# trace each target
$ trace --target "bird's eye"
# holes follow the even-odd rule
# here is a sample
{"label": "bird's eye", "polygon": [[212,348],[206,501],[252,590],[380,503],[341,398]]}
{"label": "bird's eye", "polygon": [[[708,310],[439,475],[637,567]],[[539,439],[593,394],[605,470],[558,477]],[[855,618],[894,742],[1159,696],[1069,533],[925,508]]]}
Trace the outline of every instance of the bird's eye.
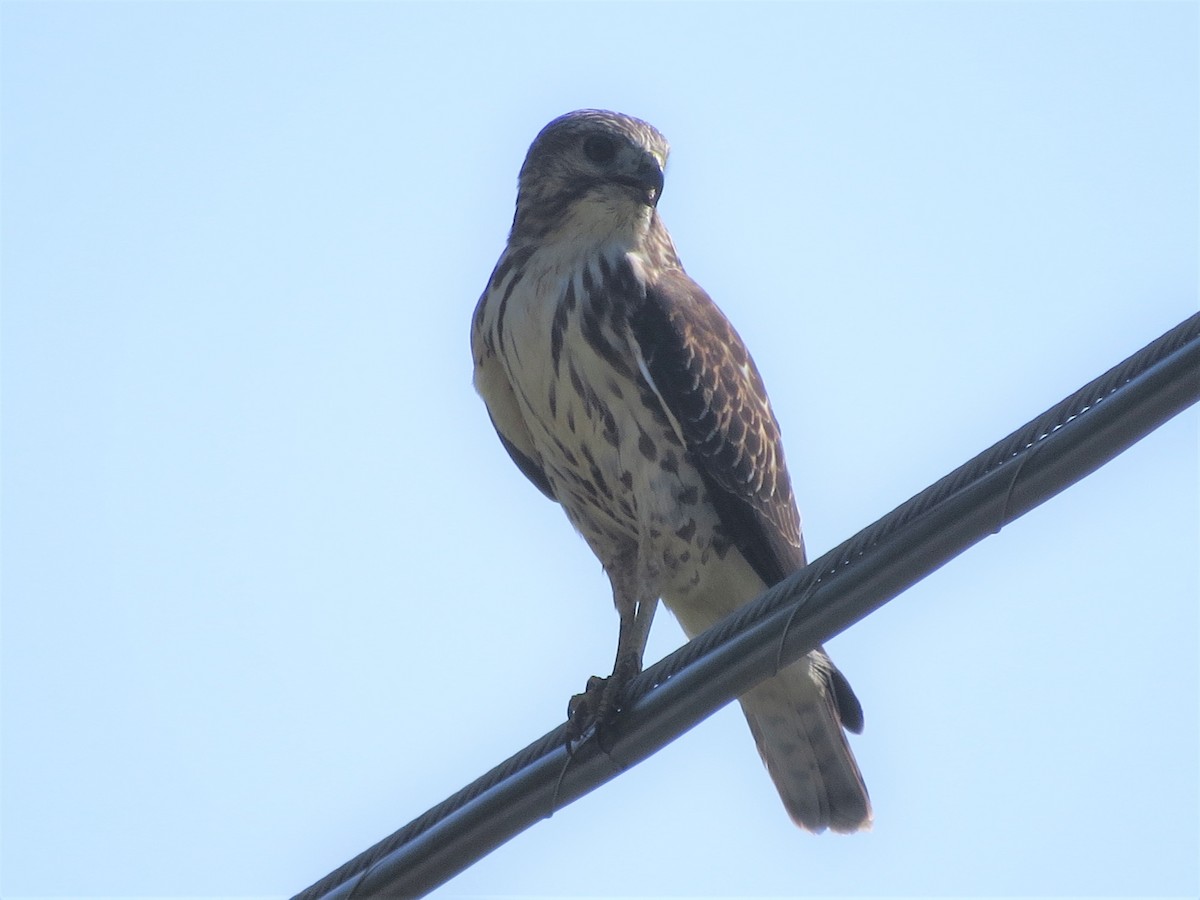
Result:
{"label": "bird's eye", "polygon": [[612,161],[616,155],[617,149],[615,142],[608,137],[597,135],[587,137],[583,144],[583,150],[588,159],[598,164],[606,164]]}

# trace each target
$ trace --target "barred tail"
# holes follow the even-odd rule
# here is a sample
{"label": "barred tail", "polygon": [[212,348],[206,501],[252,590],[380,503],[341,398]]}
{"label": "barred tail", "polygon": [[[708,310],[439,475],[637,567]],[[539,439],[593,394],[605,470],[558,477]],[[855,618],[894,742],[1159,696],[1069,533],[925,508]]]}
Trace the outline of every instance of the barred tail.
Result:
{"label": "barred tail", "polygon": [[873,817],[867,790],[842,728],[858,732],[862,726],[862,709],[844,677],[820,649],[797,661],[739,698],[762,758],[791,818],[801,827],[817,833],[829,828],[836,832],[847,833],[869,828]]}

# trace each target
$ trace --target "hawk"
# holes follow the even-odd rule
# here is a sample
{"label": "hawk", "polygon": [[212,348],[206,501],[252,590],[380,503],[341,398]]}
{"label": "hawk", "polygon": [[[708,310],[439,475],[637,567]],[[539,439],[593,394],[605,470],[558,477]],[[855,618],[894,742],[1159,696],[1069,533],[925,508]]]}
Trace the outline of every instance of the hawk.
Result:
{"label": "hawk", "polygon": [[[471,339],[475,384],[505,449],[528,480],[559,505],[600,561],[611,582],[620,627],[613,675],[595,679],[571,703],[571,722],[580,732],[614,714],[622,686],[640,671],[646,639],[659,599],[673,612],[690,639],[806,563],[800,520],[784,458],[780,430],[757,369],[740,337],[706,292],[686,275],[658,211],[669,147],[663,135],[647,122],[605,110],[579,110],[551,121],[532,142],[519,175],[516,211],[508,241],[473,315]],[[872,816],[867,792],[843,730],[862,731],[862,709],[847,681],[820,647],[738,698],[759,751],[791,818],[805,830],[851,832],[868,827]]]}

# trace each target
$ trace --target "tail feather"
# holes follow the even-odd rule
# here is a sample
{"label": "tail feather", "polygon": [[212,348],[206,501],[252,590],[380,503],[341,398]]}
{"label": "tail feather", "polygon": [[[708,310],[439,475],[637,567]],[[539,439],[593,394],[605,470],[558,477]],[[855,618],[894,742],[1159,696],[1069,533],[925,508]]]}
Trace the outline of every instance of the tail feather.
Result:
{"label": "tail feather", "polygon": [[846,834],[871,827],[872,812],[866,787],[842,729],[862,730],[862,710],[845,679],[821,649],[812,652],[739,698],[760,754],[791,818],[801,827],[819,833],[827,828]]}

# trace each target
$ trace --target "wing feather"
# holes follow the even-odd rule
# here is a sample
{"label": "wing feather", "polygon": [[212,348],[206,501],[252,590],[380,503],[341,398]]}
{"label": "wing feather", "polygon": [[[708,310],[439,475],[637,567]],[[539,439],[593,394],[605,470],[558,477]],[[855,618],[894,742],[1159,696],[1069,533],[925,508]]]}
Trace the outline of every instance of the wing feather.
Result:
{"label": "wing feather", "polygon": [[679,269],[668,269],[648,284],[644,301],[631,312],[629,323],[650,380],[682,438],[694,464],[698,466],[728,535],[766,584],[773,584],[806,563],[800,522],[785,462],[779,427],[770,405],[762,379],[739,335],[704,290]]}

